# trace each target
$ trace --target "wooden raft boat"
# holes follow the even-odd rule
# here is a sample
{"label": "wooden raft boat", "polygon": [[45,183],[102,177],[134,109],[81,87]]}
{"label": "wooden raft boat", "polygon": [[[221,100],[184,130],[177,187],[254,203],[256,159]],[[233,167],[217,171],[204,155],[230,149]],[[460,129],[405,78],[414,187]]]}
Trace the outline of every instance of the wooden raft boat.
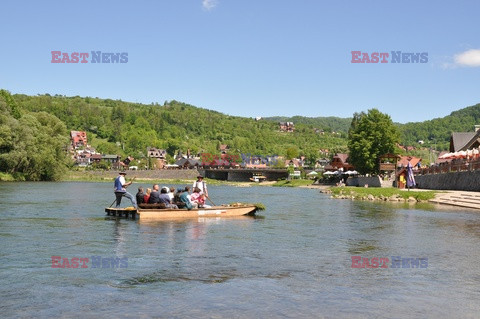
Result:
{"label": "wooden raft boat", "polygon": [[256,205],[236,205],[234,206],[216,206],[209,208],[201,208],[188,210],[186,209],[176,209],[154,208],[138,208],[136,211],[131,209],[127,209],[105,208],[107,215],[117,216],[121,217],[125,212],[125,217],[129,217],[131,213],[134,220],[136,214],[142,220],[155,220],[166,219],[187,218],[210,217],[231,217],[247,215],[254,215],[257,209]]}

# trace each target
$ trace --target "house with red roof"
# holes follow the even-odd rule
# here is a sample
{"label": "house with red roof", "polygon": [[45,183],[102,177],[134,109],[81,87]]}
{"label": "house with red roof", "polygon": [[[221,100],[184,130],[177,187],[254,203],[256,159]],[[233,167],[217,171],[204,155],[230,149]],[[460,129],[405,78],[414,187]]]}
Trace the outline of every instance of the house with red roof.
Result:
{"label": "house with red roof", "polygon": [[76,149],[80,147],[83,147],[87,145],[87,136],[85,131],[71,131],[70,133],[71,139],[71,143],[74,149]]}
{"label": "house with red roof", "polygon": [[327,165],[324,168],[325,171],[334,171],[341,170],[345,171],[352,170],[355,168],[348,161],[349,157],[348,154],[344,153],[337,153],[332,159],[332,161]]}

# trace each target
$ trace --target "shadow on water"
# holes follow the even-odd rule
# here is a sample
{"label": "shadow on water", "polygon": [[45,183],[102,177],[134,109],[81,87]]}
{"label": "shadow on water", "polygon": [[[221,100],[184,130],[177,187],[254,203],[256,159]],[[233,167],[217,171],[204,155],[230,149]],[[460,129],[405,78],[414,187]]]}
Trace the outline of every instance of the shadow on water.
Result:
{"label": "shadow on water", "polygon": [[254,270],[247,272],[234,269],[197,269],[194,271],[173,271],[170,269],[159,270],[151,273],[133,277],[122,281],[114,286],[125,288],[141,285],[172,282],[197,282],[209,284],[222,283],[234,279],[256,279],[260,278],[275,279],[287,278],[292,275],[288,272],[282,272],[282,271],[266,273],[259,273],[258,270]]}

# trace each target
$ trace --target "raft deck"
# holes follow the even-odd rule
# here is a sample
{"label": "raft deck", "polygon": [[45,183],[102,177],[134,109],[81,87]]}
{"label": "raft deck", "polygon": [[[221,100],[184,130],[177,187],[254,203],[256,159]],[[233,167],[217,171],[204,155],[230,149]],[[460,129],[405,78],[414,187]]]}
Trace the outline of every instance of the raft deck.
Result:
{"label": "raft deck", "polygon": [[104,209],[107,214],[107,216],[117,217],[136,220],[134,219],[136,219],[138,215],[137,210],[132,207],[133,208],[115,208],[109,207]]}

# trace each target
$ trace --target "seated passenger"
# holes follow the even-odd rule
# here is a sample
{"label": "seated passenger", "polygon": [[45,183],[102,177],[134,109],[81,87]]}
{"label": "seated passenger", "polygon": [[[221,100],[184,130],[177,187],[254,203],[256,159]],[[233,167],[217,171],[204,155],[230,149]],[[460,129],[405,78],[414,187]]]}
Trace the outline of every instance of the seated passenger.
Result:
{"label": "seated passenger", "polygon": [[156,184],[154,186],[153,184],[153,189],[151,193],[150,192],[150,197],[148,203],[151,204],[156,204],[160,203],[160,201],[159,196],[160,198],[159,186],[160,185]]}
{"label": "seated passenger", "polygon": [[144,191],[143,187],[139,186],[141,187],[138,187],[138,191],[136,195],[136,198],[137,204],[142,204],[144,201]]}
{"label": "seated passenger", "polygon": [[171,203],[170,197],[169,196],[167,192],[168,188],[162,188],[159,198],[159,202],[165,204],[166,209],[167,208],[171,208],[176,209],[178,208],[177,205]]}
{"label": "seated passenger", "polygon": [[177,188],[177,190],[175,194],[174,193],[174,198],[173,202],[180,202],[180,196],[183,191],[183,188]]}
{"label": "seated passenger", "polygon": [[183,190],[179,196],[180,202],[184,203],[186,208],[189,210],[190,210],[195,207],[194,206],[191,202],[189,198],[189,194],[188,190],[190,188],[187,186],[184,192]]}
{"label": "seated passenger", "polygon": [[175,189],[174,187],[170,187],[168,194],[170,198],[172,203],[174,202],[174,195]]}
{"label": "seated passenger", "polygon": [[194,191],[191,196],[191,200],[193,204],[197,204],[199,208],[210,208],[211,206],[205,204],[205,195],[201,192],[200,188],[196,187],[195,186]]}
{"label": "seated passenger", "polygon": [[143,203],[148,203],[149,201],[150,195],[152,190],[151,188],[147,188],[146,195],[145,193]]}

